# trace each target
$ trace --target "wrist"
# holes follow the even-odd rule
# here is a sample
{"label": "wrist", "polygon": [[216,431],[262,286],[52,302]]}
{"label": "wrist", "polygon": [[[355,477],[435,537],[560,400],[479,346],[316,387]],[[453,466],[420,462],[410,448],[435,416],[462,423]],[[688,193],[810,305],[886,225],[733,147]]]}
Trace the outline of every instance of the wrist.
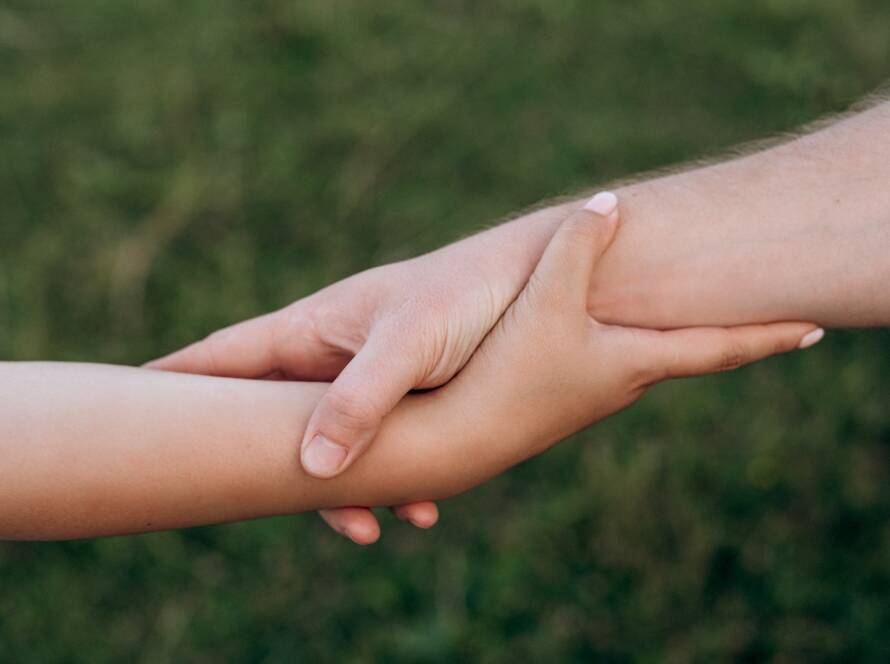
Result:
{"label": "wrist", "polygon": [[555,205],[530,212],[438,250],[450,260],[459,260],[472,267],[494,291],[497,297],[502,300],[504,309],[524,287],[559,224],[572,204]]}
{"label": "wrist", "polygon": [[[707,168],[634,184],[619,190],[623,224],[613,244],[598,265],[592,277],[588,297],[588,309],[594,318],[605,323],[664,329],[704,325],[730,325],[783,320],[789,312],[783,308],[772,280],[780,271],[781,256],[787,253],[788,241],[768,231],[771,217],[767,211],[759,215],[754,206],[728,205],[718,185],[723,176]],[[757,198],[754,184],[735,172],[732,181],[747,181],[746,197]]]}

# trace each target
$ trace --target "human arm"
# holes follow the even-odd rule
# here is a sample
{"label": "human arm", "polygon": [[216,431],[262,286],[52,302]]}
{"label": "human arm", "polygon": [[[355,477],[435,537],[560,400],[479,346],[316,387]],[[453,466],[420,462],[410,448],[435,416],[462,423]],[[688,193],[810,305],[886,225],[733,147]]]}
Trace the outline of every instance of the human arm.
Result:
{"label": "human arm", "polygon": [[[890,103],[886,103],[771,148],[728,161],[639,182],[617,189],[622,203],[623,231],[593,274],[589,307],[603,321],[658,328],[698,325],[727,325],[789,319],[812,320],[829,327],[877,326],[890,324],[890,302],[885,285],[890,277],[890,131]],[[544,229],[565,212],[558,205],[523,220]]]}
{"label": "human arm", "polygon": [[580,211],[558,232],[528,285],[459,377],[443,389],[408,397],[385,419],[374,447],[348,471],[334,480],[319,480],[303,472],[292,446],[293,432],[304,429],[326,384],[213,378],[99,365],[12,363],[0,364],[0,537],[25,539],[53,539],[139,532],[354,505],[395,504],[446,497],[470,488],[588,424],[630,404],[652,384],[666,378],[719,371],[798,346],[816,327],[805,323],[661,332],[598,325],[585,311],[586,285],[592,266],[611,239],[615,223]]}
{"label": "human arm", "polygon": [[[837,326],[890,324],[890,299],[884,296],[890,262],[885,258],[890,232],[890,104],[885,104],[784,144],[734,160],[635,183],[618,189],[626,222],[620,236],[593,274],[589,307],[603,321],[659,328],[801,319]],[[278,368],[294,378],[336,380],[315,413],[302,442],[303,450],[319,431],[349,450],[320,477],[342,471],[366,449],[381,419],[408,389],[443,384],[459,369],[525,283],[557,226],[576,201],[544,208],[424,256],[359,274],[269,315],[230,328],[154,364],[159,369],[251,377]],[[347,518],[369,523],[370,513]]]}
{"label": "human arm", "polygon": [[[410,491],[412,486],[400,480],[399,466],[384,474],[378,466],[386,457],[333,484],[302,474],[292,443],[293,432],[303,428],[325,384],[210,378],[103,365],[51,363],[2,363],[0,373],[0,537],[16,539],[59,539],[157,530],[301,511],[334,505],[379,504],[366,501]],[[405,415],[416,410],[410,401],[392,418],[390,439],[413,439],[417,448],[428,444],[431,435],[444,435],[448,423],[435,420],[435,408],[413,418]]]}

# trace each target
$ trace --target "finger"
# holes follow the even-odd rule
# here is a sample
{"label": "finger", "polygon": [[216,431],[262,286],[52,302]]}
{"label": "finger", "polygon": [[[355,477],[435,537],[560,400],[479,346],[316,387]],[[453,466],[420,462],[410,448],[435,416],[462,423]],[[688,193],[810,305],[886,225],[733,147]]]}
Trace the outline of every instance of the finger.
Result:
{"label": "finger", "polygon": [[252,378],[262,377],[278,369],[277,362],[275,326],[279,321],[276,314],[267,314],[217,331],[202,340],[173,353],[146,364],[146,368],[198,374]]}
{"label": "finger", "polygon": [[740,326],[727,328],[694,328],[652,333],[649,351],[653,354],[652,360],[657,379],[695,376],[730,370],[773,355],[811,346],[820,340],[825,332],[812,323],[785,322],[769,324]]}
{"label": "finger", "polygon": [[406,338],[386,333],[373,333],[365,345],[333,382],[316,407],[308,423],[301,446],[301,458],[304,469],[311,475],[321,478],[334,477],[350,466],[364,451],[376,434],[382,420],[409,391],[416,386],[420,372],[418,354],[406,347]]}
{"label": "finger", "polygon": [[619,220],[618,199],[612,192],[602,192],[597,194],[563,221],[545,251],[532,278],[534,283],[542,286],[546,296],[556,298],[560,303],[571,304],[586,303],[591,275],[598,260],[612,242]]}
{"label": "finger", "polygon": [[402,521],[406,521],[419,528],[426,529],[433,527],[438,522],[439,514],[436,503],[429,501],[424,501],[393,507],[392,510],[393,514]]}
{"label": "finger", "polygon": [[246,378],[261,378],[275,374],[288,379],[319,381],[333,380],[349,361],[349,353],[325,343],[315,331],[311,307],[302,300],[282,310],[245,321],[213,333],[205,339],[169,355],[145,364],[146,368],[199,374]]}
{"label": "finger", "polygon": [[318,511],[322,518],[331,528],[359,545],[368,545],[376,542],[380,536],[380,529],[378,521],[370,509],[362,507],[345,507],[333,509],[322,510]]}

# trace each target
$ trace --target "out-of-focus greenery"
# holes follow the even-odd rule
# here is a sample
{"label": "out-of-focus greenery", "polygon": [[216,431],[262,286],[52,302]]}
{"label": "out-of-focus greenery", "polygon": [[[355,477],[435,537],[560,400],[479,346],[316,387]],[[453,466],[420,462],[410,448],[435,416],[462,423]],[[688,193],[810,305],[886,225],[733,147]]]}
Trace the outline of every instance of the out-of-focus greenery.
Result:
{"label": "out-of-focus greenery", "polygon": [[[884,0],[547,1],[525,0],[408,2],[245,0],[5,0],[0,6],[0,335],[2,357],[139,363],[226,324],[286,303],[367,266],[418,254],[544,198],[780,132],[846,107],[890,75],[890,5]],[[889,661],[890,651],[890,351],[886,332],[832,333],[822,346],[726,376],[665,386],[634,408],[465,496],[444,504],[440,528],[418,532],[384,515],[384,540],[364,550],[343,541],[312,515],[127,538],[56,544],[0,544],[0,661],[438,661]]]}

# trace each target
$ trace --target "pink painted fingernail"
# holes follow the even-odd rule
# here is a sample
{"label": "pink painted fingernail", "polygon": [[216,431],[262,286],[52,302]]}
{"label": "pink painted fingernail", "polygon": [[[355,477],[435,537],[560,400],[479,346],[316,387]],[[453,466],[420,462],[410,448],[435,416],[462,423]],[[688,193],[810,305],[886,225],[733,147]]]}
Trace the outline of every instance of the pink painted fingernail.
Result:
{"label": "pink painted fingernail", "polygon": [[811,347],[820,341],[825,336],[825,329],[819,328],[812,331],[803,336],[798,346],[799,349],[805,349]]}
{"label": "pink painted fingernail", "polygon": [[347,448],[331,441],[320,434],[316,434],[302,452],[302,462],[305,469],[312,475],[325,478],[334,476],[339,470],[345,461],[348,452]]}
{"label": "pink painted fingernail", "polygon": [[616,209],[618,202],[617,196],[611,192],[600,192],[595,195],[584,205],[584,209],[602,216],[608,216]]}

